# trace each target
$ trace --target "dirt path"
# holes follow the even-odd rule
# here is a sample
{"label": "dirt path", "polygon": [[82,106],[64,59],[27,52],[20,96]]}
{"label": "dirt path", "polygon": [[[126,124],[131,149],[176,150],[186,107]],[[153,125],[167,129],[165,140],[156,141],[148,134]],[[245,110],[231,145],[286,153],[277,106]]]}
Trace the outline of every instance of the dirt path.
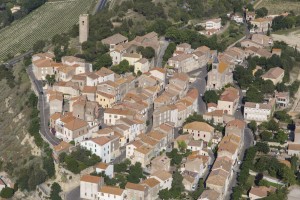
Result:
{"label": "dirt path", "polygon": [[259,1],[255,3],[253,7],[254,7],[255,10],[263,0],[259,0]]}

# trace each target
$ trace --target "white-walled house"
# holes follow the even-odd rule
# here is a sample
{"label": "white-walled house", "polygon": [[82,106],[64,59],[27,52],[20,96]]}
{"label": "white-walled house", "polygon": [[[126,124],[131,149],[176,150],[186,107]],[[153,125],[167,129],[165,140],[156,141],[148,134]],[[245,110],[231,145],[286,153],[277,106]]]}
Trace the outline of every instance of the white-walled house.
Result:
{"label": "white-walled house", "polygon": [[267,104],[259,103],[247,102],[245,103],[244,110],[244,118],[246,121],[250,121],[255,120],[253,121],[260,122],[267,121],[272,117],[274,110],[275,105],[275,101],[273,100],[272,100]]}
{"label": "white-walled house", "polygon": [[205,24],[205,28],[209,30],[210,29],[214,29],[219,30],[221,27],[221,18],[216,18],[218,19],[211,19],[206,21]]}
{"label": "white-walled house", "polygon": [[113,159],[113,158],[111,154],[112,153],[111,150],[112,140],[114,140],[118,139],[117,137],[109,136],[100,136],[102,137],[95,138],[88,140],[82,141],[80,144],[80,146],[86,149],[91,151],[94,155],[95,154],[101,158],[103,162],[108,163]]}
{"label": "white-walled house", "polygon": [[172,174],[164,170],[159,170],[161,171],[156,171],[155,173],[151,174],[150,178],[154,178],[156,179],[160,182],[160,186],[161,190],[164,189],[171,189],[172,185],[173,177],[172,179]]}
{"label": "white-walled house", "polygon": [[114,174],[114,168],[113,164],[109,164],[102,162],[97,163],[94,167],[96,172],[96,173],[100,173],[104,172],[104,174],[111,178],[113,178]]}
{"label": "white-walled house", "polygon": [[126,191],[123,189],[117,187],[109,186],[103,186],[100,190],[98,194],[98,200],[124,200],[125,198]]}
{"label": "white-walled house", "polygon": [[186,124],[183,128],[183,132],[187,132],[193,135],[194,140],[200,140],[200,139],[205,141],[208,142],[212,139],[214,132],[214,128],[208,124],[204,122],[193,122]]}
{"label": "white-walled house", "polygon": [[97,200],[99,188],[103,186],[104,184],[104,179],[101,177],[89,175],[83,175],[80,180],[80,198],[85,199],[93,200]]}

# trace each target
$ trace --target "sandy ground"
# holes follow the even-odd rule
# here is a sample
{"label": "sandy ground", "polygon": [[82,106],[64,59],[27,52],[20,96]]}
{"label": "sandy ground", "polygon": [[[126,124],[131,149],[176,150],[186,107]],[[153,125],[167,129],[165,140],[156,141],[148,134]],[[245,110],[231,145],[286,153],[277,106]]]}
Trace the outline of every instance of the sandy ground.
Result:
{"label": "sandy ground", "polygon": [[289,45],[293,47],[295,47],[297,44],[297,48],[300,52],[300,30],[299,30],[289,33],[286,35],[272,34],[273,40],[276,41],[283,41],[287,43]]}
{"label": "sandy ground", "polygon": [[288,190],[290,191],[288,195],[288,200],[299,200],[300,196],[300,187],[298,186],[293,186]]}

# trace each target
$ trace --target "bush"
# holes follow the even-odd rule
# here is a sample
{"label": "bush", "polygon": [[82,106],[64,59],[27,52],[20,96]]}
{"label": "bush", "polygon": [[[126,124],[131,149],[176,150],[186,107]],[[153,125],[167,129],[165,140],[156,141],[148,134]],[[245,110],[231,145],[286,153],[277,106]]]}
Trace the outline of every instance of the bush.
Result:
{"label": "bush", "polygon": [[12,197],[14,194],[14,190],[12,188],[6,187],[5,188],[1,190],[0,195],[0,197],[7,199]]}

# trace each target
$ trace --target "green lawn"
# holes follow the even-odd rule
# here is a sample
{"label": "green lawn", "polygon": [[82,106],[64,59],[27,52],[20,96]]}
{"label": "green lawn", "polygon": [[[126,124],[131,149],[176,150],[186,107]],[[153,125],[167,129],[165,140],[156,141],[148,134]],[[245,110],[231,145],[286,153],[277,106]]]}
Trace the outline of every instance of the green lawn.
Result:
{"label": "green lawn", "polygon": [[5,28],[0,30],[0,61],[4,59],[8,54],[15,55],[22,52],[30,50],[35,42],[38,40],[49,40],[56,34],[67,32],[72,26],[78,22],[79,15],[83,13],[87,13],[91,9],[94,4],[94,0],[75,0],[71,1],[48,2],[22,19]]}

